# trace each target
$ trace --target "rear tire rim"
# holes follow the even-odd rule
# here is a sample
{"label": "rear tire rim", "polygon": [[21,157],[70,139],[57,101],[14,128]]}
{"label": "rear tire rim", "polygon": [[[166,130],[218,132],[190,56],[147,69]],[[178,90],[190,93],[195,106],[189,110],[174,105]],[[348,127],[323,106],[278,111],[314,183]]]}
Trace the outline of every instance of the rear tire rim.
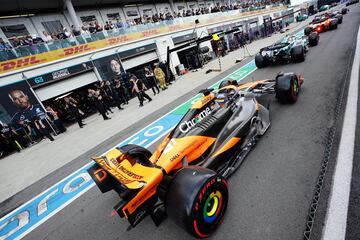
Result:
{"label": "rear tire rim", "polygon": [[292,96],[293,100],[296,100],[297,96],[298,96],[299,88],[297,80],[294,80],[291,87]]}
{"label": "rear tire rim", "polygon": [[[194,232],[197,237],[203,238],[207,237],[220,225],[225,214],[228,199],[227,182],[223,179],[217,178],[213,186],[211,186],[201,199],[198,198],[197,202],[194,207],[194,211],[196,212],[196,217],[192,221],[192,227]],[[208,182],[204,186],[210,183]]]}
{"label": "rear tire rim", "polygon": [[209,224],[213,223],[219,216],[220,212],[220,211],[222,208],[223,197],[220,191],[217,190],[217,191],[210,193],[204,205],[203,210],[203,218],[206,223]]}

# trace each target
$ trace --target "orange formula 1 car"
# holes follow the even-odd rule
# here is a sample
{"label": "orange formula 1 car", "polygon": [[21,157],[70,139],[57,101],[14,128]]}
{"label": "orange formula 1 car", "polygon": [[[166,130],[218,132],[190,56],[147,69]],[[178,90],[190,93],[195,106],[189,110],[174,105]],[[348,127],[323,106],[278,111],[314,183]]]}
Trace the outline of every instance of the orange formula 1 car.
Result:
{"label": "orange formula 1 car", "polygon": [[311,32],[315,31],[318,33],[324,32],[325,31],[337,29],[339,21],[336,17],[331,17],[331,15],[327,13],[321,15],[314,17],[314,18],[311,24],[304,29],[304,34],[308,36]]}
{"label": "orange formula 1 car", "polygon": [[157,226],[168,216],[184,229],[197,238],[206,238],[216,229],[221,222],[226,210],[228,201],[228,187],[226,179],[232,175],[255,145],[258,139],[266,132],[270,125],[269,110],[260,102],[269,100],[268,96],[274,94],[279,101],[285,103],[293,103],[297,101],[303,78],[293,73],[280,73],[273,79],[254,81],[239,85],[235,82],[223,81],[218,90],[206,89],[201,91],[204,96],[195,102],[175,128],[166,136],[153,153],[142,147],[135,145],[127,145],[114,148],[104,155],[94,158],[95,164],[88,171],[102,193],[112,190],[116,191],[121,199],[114,208],[120,217],[125,217],[130,223],[130,228],[136,226],[145,216],[150,215]]}

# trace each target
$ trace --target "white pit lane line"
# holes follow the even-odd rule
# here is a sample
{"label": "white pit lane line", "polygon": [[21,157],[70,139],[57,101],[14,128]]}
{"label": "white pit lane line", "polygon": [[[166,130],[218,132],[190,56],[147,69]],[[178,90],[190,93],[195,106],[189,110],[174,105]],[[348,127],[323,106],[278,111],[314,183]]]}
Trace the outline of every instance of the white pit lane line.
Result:
{"label": "white pit lane line", "polygon": [[334,174],[333,183],[331,190],[329,203],[326,215],[325,225],[323,231],[322,240],[345,240],[348,208],[351,185],[352,172],[353,164],[355,139],[357,119],[359,70],[360,64],[360,26],[359,28],[357,38],[356,48],[351,72],[350,81],[345,112],[343,126],[335,170]]}

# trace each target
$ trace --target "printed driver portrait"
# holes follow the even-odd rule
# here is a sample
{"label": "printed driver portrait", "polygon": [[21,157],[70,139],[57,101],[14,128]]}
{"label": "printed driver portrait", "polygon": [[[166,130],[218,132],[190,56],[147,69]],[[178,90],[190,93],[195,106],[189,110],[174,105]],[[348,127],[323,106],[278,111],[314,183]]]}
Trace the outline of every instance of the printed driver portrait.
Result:
{"label": "printed driver portrait", "polygon": [[120,75],[122,71],[121,66],[121,65],[116,59],[112,59],[110,62],[110,67],[112,71],[115,75]]}
{"label": "printed driver portrait", "polygon": [[11,100],[18,109],[18,110],[14,115],[12,118],[11,122],[16,125],[29,124],[32,120],[34,116],[37,116],[42,120],[46,118],[45,112],[44,111],[40,104],[34,104],[30,103],[28,95],[27,95],[21,90],[17,89],[15,90],[11,90],[8,95]]}

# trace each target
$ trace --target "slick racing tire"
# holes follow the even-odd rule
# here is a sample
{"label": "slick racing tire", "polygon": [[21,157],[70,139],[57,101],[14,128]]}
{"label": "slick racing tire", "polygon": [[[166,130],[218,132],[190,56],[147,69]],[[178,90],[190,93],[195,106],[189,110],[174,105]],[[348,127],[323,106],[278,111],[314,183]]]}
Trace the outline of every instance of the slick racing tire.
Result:
{"label": "slick racing tire", "polygon": [[225,179],[209,169],[196,166],[192,166],[183,168],[176,173],[168,189],[165,202],[168,216],[177,224],[193,236],[197,238],[205,238],[211,235],[221,223],[227,207],[228,199],[228,192],[227,183]]}
{"label": "slick racing tire", "polygon": [[294,62],[303,62],[305,59],[305,50],[303,46],[301,45],[297,46],[296,46],[292,48],[291,53],[291,60]]}
{"label": "slick racing tire", "polygon": [[337,23],[340,24],[342,24],[342,20],[343,20],[342,16],[339,16],[337,19]]}
{"label": "slick racing tire", "polygon": [[310,33],[313,32],[313,28],[311,27],[306,27],[304,30],[304,34],[307,36],[309,36]]}
{"label": "slick racing tire", "polygon": [[265,58],[260,54],[262,53],[257,53],[255,56],[255,64],[257,68],[262,68],[266,67],[267,63],[266,65],[266,61]]}
{"label": "slick racing tire", "polygon": [[309,44],[310,46],[314,46],[318,45],[319,37],[318,33],[314,32],[311,32],[308,37]]}
{"label": "slick racing tire", "polygon": [[330,27],[328,27],[332,30],[337,29],[338,25],[338,21],[336,20],[332,20],[330,23]]}
{"label": "slick racing tire", "polygon": [[276,96],[279,102],[284,103],[294,103],[297,101],[300,90],[300,84],[297,75],[293,73],[286,73],[288,74],[278,75],[276,78],[275,90]]}

